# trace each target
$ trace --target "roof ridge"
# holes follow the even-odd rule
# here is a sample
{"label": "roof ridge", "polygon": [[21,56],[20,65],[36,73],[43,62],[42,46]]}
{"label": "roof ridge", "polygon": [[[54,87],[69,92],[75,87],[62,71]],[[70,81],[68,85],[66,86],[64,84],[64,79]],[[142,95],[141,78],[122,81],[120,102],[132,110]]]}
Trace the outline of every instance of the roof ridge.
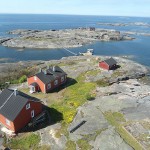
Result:
{"label": "roof ridge", "polygon": [[4,105],[0,106],[0,108],[1,110],[4,106],[12,96],[14,93],[13,91],[11,94],[3,104]]}

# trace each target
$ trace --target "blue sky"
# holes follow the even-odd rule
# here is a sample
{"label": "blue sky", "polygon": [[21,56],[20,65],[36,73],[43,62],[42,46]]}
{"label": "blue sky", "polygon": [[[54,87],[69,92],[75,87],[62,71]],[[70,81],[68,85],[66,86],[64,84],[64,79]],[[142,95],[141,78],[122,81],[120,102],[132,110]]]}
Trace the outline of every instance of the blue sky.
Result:
{"label": "blue sky", "polygon": [[150,17],[150,0],[2,0],[0,4],[0,13],[20,13],[41,14],[71,14],[90,15],[103,15],[124,16],[143,16]]}

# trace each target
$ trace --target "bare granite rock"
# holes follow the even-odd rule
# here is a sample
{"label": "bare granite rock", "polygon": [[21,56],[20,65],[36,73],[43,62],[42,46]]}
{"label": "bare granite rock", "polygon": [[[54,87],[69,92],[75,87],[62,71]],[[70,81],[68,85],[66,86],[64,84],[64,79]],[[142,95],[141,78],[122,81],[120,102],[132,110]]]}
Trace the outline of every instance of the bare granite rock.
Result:
{"label": "bare granite rock", "polygon": [[103,130],[101,134],[97,136],[95,141],[94,141],[92,145],[94,148],[91,150],[133,150],[133,148],[128,145],[120,136],[114,129],[115,128],[110,127],[106,130],[104,132]]}
{"label": "bare granite rock", "polygon": [[4,46],[18,48],[44,48],[48,49],[61,48],[67,48],[78,47],[83,46],[83,45],[92,43],[96,41],[114,41],[127,40],[131,40],[134,39],[130,37],[125,35],[122,35],[119,31],[111,30],[96,29],[95,31],[91,31],[87,29],[83,30],[84,29],[74,29],[56,30],[57,31],[51,30],[40,30],[42,31],[36,30],[27,30],[17,29],[19,30],[15,30],[8,32],[11,34],[15,34],[20,35],[20,36],[6,41],[1,44]]}

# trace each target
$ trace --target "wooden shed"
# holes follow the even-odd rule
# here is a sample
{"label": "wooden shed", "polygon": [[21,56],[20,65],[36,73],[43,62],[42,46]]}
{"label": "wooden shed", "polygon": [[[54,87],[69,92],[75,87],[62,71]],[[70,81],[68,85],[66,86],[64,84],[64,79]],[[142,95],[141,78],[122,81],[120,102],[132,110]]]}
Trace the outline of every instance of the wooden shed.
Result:
{"label": "wooden shed", "polygon": [[107,70],[111,70],[115,69],[117,64],[116,59],[115,61],[112,57],[103,61],[99,62],[99,67],[100,67]]}

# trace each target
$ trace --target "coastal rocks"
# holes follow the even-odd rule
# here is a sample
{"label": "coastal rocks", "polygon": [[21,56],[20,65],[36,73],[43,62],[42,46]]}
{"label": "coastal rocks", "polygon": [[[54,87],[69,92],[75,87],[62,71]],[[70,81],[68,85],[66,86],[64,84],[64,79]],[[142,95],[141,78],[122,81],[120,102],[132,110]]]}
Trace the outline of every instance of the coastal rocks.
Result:
{"label": "coastal rocks", "polygon": [[87,29],[72,29],[58,30],[52,31],[54,30],[31,30],[17,29],[19,30],[14,30],[9,32],[9,34],[15,34],[20,35],[20,36],[4,42],[1,44],[4,46],[18,48],[44,48],[48,49],[59,48],[65,48],[80,47],[86,44],[90,44],[96,41],[115,41],[126,40],[130,40],[134,39],[128,36],[124,35],[123,35],[118,31],[115,30],[97,29],[93,31],[91,31]]}
{"label": "coastal rocks", "polygon": [[150,24],[142,22],[133,22],[129,23],[98,23],[98,25],[112,26],[141,26],[150,27]]}
{"label": "coastal rocks", "polygon": [[0,38],[0,44],[1,44],[12,39],[13,38]]}
{"label": "coastal rocks", "polygon": [[108,127],[110,128],[105,131],[102,131],[102,133],[96,137],[96,138],[92,145],[94,148],[91,150],[111,150],[109,149],[114,150],[133,150],[133,148],[132,148],[127,144],[126,143],[115,130],[113,127]]}
{"label": "coastal rocks", "polygon": [[8,32],[8,34],[12,34],[23,35],[34,33],[40,32],[40,30],[34,30],[20,29],[16,29],[18,30],[13,30]]}

